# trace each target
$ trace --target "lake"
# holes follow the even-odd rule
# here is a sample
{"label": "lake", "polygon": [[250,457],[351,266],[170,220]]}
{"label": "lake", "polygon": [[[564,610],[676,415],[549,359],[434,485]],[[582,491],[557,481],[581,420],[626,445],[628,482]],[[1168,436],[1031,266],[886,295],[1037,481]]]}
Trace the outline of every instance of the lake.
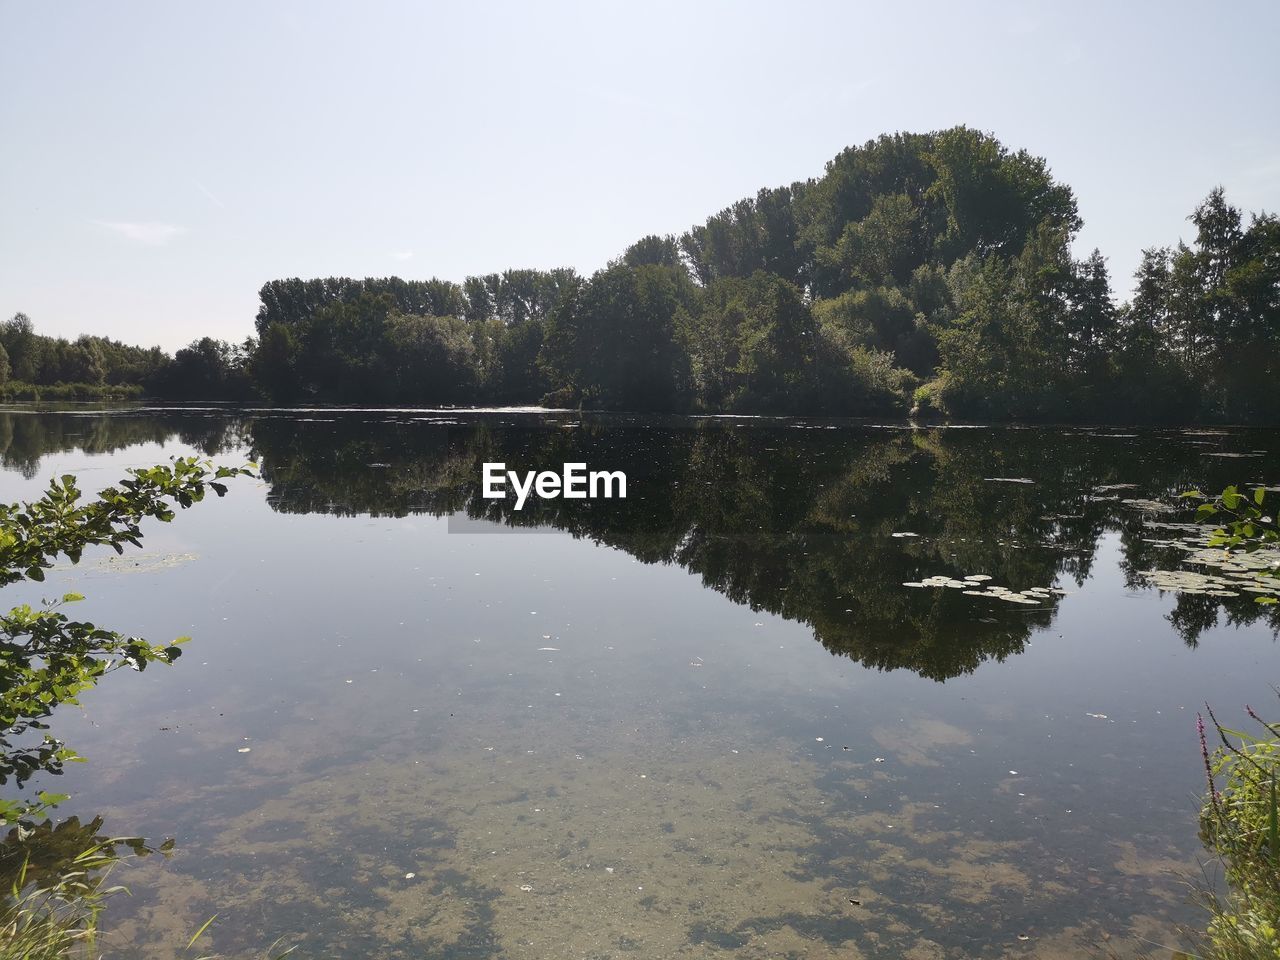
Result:
{"label": "lake", "polygon": [[[56,718],[53,731],[90,759],[51,785],[74,795],[58,812],[102,821],[101,833],[177,839],[174,855],[128,861],[113,878],[131,887],[107,912],[107,957],[172,957],[215,912],[203,950],[254,957],[279,937],[313,958],[1026,957],[1154,953],[1206,919],[1191,897],[1203,879],[1196,813],[1204,782],[1195,719],[1207,700],[1230,727],[1248,705],[1274,716],[1278,617],[1238,590],[1162,591],[1145,571],[1182,569],[1187,513],[1168,508],[1181,490],[1280,481],[1280,433],[1259,430],[952,427],[745,418],[669,419],[526,411],[132,409],[0,413],[3,499],[32,499],[51,476],[71,471],[93,492],[137,467],[195,451],[231,465],[257,461],[261,475],[145,531],[144,550],[62,563],[46,583],[11,586],[9,604],[75,589],[87,596],[76,615],[155,641],[193,637],[176,665],[113,675]],[[479,496],[482,461],[541,471],[572,461],[628,474],[627,499],[529,501],[523,510]]]}

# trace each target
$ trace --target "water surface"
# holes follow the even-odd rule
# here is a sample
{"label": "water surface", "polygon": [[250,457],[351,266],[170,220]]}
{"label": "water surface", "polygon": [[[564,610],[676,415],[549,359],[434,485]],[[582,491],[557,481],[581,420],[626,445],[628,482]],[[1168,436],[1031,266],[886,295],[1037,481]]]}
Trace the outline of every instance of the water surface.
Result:
{"label": "water surface", "polygon": [[[1196,813],[1201,778],[1194,716],[1206,699],[1234,718],[1245,704],[1274,705],[1276,619],[1250,599],[1159,592],[1141,572],[1182,562],[1159,504],[1184,489],[1280,479],[1274,431],[955,428],[760,419],[670,420],[537,412],[134,410],[0,413],[0,496],[32,498],[51,475],[75,471],[89,490],[172,455],[199,451],[231,464],[257,460],[263,476],[146,531],[146,550],[60,569],[46,584],[11,588],[12,600],[78,589],[83,617],[155,640],[191,634],[189,651],[174,667],[112,677],[57,719],[55,731],[91,759],[57,784],[75,797],[62,812],[104,819],[104,832],[177,838],[177,853],[126,866],[132,897],[114,904],[107,956],[169,957],[215,912],[205,949],[244,956],[282,936],[308,957],[1058,957],[1176,943],[1178,926],[1203,924],[1187,885],[1200,876]],[[479,496],[481,461],[527,471],[576,461],[629,474],[626,501],[532,501],[523,512]],[[982,575],[1011,590],[1057,589],[1026,605],[912,582]]]}

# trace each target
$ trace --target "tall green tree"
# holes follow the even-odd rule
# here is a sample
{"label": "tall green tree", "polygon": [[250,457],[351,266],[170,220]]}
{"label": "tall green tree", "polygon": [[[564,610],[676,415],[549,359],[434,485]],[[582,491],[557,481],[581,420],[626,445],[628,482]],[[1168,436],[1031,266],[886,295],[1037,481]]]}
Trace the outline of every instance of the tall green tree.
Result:
{"label": "tall green tree", "polygon": [[683,407],[688,397],[688,358],[677,338],[676,314],[691,307],[697,293],[688,275],[680,268],[657,265],[630,266],[620,263],[597,272],[590,280],[561,301],[549,317],[542,352],[542,363],[553,379],[572,388],[583,400],[607,409],[668,410]]}

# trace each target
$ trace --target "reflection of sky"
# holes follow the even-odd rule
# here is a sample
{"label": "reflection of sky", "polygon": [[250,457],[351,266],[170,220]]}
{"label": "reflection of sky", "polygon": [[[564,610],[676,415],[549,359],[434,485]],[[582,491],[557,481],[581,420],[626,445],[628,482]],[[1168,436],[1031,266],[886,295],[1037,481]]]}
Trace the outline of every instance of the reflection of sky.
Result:
{"label": "reflection of sky", "polygon": [[[821,838],[808,868],[885,853],[848,825],[873,814],[892,821],[917,804],[934,813],[910,821],[939,835],[913,855],[939,859],[963,838],[1018,845],[1019,862],[1034,882],[1017,919],[1050,928],[1083,918],[1116,923],[1127,911],[1196,920],[1167,901],[1167,879],[1125,880],[1104,904],[1083,893],[1037,897],[1051,866],[1110,877],[1128,842],[1145,858],[1173,858],[1193,869],[1199,765],[1193,715],[1206,698],[1228,717],[1269,702],[1276,646],[1263,627],[1211,630],[1190,650],[1163,620],[1171,599],[1124,589],[1118,535],[1104,535],[1088,581],[1061,601],[1050,627],[1034,631],[1024,652],[940,684],[903,670],[876,673],[820,647],[808,627],[735,604],[677,566],[643,565],[625,553],[559,534],[532,537],[451,535],[446,517],[352,518],[274,513],[259,482],[240,480],[225,500],[202,503],[169,525],[150,524],[136,572],[102,571],[93,559],[10,595],[85,594],[76,614],[156,641],[187,633],[194,638],[176,666],[111,677],[85,698],[83,712],[62,711],[56,730],[91,759],[58,785],[77,795],[67,811],[112,813],[108,828],[174,836],[191,851],[215,850],[232,877],[245,850],[240,830],[282,791],[326,795],[336,818],[372,771],[426,763],[457,771],[473,764],[512,762],[520,773],[466,780],[476,812],[450,811],[449,827],[465,837],[477,817],[500,813],[496,782],[510,795],[554,786],[571,760],[598,764],[582,782],[600,791],[642,768],[686,786],[703,762],[765,804],[778,799],[759,783],[800,778],[819,800],[774,811]],[[77,471],[88,488],[174,452],[135,447],[105,458],[63,453],[42,462],[40,476]],[[948,903],[955,877],[938,875],[900,889]],[[4,498],[30,497],[39,483],[5,474]],[[344,855],[341,832],[315,840]],[[884,865],[884,891],[907,882]],[[749,774],[718,765],[743,756]],[[529,750],[547,764],[518,765]],[[688,882],[716,883],[711,869]],[[377,808],[360,814],[378,824]]]}

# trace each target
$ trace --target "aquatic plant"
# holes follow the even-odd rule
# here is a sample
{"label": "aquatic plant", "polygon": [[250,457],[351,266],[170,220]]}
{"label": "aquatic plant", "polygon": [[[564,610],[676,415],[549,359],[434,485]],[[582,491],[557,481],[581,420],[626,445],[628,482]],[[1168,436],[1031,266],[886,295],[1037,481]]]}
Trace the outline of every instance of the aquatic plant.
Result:
{"label": "aquatic plant", "polygon": [[[1267,488],[1259,485],[1246,495],[1233,484],[1211,499],[1197,489],[1182,494],[1184,498],[1202,500],[1196,511],[1196,520],[1216,525],[1204,543],[1208,549],[1222,551],[1234,572],[1247,571],[1253,574],[1258,586],[1264,588],[1254,600],[1261,604],[1280,604],[1280,598],[1275,595],[1280,584],[1280,524],[1275,516],[1265,512]],[[1250,554],[1257,555],[1250,563]]]}
{"label": "aquatic plant", "polygon": [[1035,587],[1020,591],[1014,591],[1005,586],[986,583],[992,579],[989,575],[968,575],[959,580],[944,574],[931,576],[920,581],[904,581],[903,586],[915,588],[948,588],[962,590],[964,595],[990,598],[1011,603],[1030,605],[1037,605],[1051,599],[1056,595],[1063,595],[1067,591],[1056,587]]}

